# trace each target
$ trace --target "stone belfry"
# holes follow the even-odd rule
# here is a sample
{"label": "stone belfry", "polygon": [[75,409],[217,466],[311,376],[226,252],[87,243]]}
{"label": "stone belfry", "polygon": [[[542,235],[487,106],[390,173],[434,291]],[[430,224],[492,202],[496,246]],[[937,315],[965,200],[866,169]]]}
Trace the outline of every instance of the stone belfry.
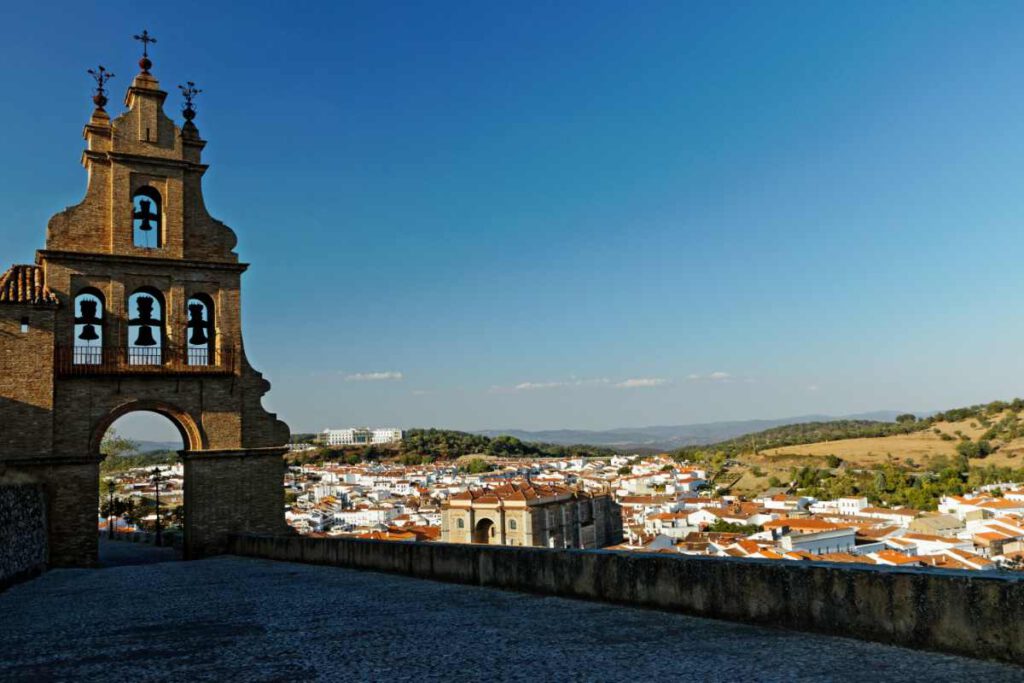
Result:
{"label": "stone belfry", "polygon": [[46,491],[51,565],[88,565],[96,561],[100,447],[102,437],[114,420],[132,411],[154,411],[169,417],[184,439],[185,556],[196,557],[222,551],[232,531],[283,532],[283,456],[289,428],[260,404],[270,385],[246,360],[240,324],[240,279],[247,266],[237,260],[235,232],[208,214],[202,195],[204,142],[195,123],[195,84],[181,86],[184,124],[179,127],[163,112],[167,95],[153,74],[148,48],[155,40],[143,31],[141,69],[127,89],[124,112],[113,119],[106,113],[108,70],[89,70],[96,80],[95,109],[84,129],[86,148],[81,158],[89,179],[84,201],[57,214],[49,221],[45,249],[38,251],[34,265],[15,265],[0,278],[0,481],[38,482]]}

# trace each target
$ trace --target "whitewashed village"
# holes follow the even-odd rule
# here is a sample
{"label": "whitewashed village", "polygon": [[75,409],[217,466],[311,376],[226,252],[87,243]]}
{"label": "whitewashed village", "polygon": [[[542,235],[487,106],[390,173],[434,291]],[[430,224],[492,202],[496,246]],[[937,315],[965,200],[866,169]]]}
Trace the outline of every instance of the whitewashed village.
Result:
{"label": "whitewashed village", "polygon": [[[287,525],[302,535],[342,536],[389,541],[472,542],[550,547],[601,547],[612,550],[790,561],[815,561],[987,571],[1024,569],[1024,482],[1008,482],[983,486],[963,496],[943,496],[937,511],[871,506],[867,497],[845,497],[827,501],[787,492],[788,487],[775,487],[751,498],[713,493],[706,465],[676,461],[668,456],[619,455],[606,459],[492,459],[484,472],[451,462],[415,465],[375,462],[350,463],[330,462],[289,466],[284,482]],[[460,538],[445,516],[453,507],[483,505],[511,511],[515,498],[543,507],[584,498],[608,498],[608,513],[621,533],[611,545],[576,541],[567,533],[522,541],[500,533]],[[106,491],[114,501],[113,534],[130,535],[152,529],[158,520],[152,502],[159,488],[163,529],[171,533],[181,513],[183,481],[180,463],[128,470],[108,480]],[[99,515],[99,533],[110,534],[106,515]],[[294,445],[296,451],[313,449],[312,445]]]}
{"label": "whitewashed village", "polygon": [[676,462],[667,456],[616,456],[607,460],[581,459],[495,462],[493,471],[471,474],[451,465],[324,464],[291,466],[286,484],[290,502],[285,513],[289,524],[301,534],[343,535],[393,541],[451,541],[452,531],[444,527],[443,511],[466,493],[528,487],[548,496],[607,492],[615,502],[622,530],[622,541],[606,548],[615,550],[790,561],[818,561],[969,570],[1020,569],[1024,564],[1024,484],[1016,482],[987,485],[965,496],[944,496],[937,512],[870,506],[866,496],[819,500],[773,488],[752,499],[714,494],[708,486],[708,472],[700,465]]}

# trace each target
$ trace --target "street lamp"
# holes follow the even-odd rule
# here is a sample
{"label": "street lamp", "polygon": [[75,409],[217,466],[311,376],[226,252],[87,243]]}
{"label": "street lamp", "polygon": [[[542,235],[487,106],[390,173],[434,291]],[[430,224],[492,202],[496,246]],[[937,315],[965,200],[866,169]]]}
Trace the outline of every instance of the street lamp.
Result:
{"label": "street lamp", "polygon": [[159,548],[162,544],[162,532],[160,512],[160,490],[161,472],[157,466],[151,472],[151,479],[155,485],[156,501],[156,532],[155,545]]}
{"label": "street lamp", "polygon": [[108,513],[107,517],[108,529],[108,539],[113,540],[115,536],[114,527],[114,493],[116,489],[116,482],[112,477],[107,479],[108,505]]}

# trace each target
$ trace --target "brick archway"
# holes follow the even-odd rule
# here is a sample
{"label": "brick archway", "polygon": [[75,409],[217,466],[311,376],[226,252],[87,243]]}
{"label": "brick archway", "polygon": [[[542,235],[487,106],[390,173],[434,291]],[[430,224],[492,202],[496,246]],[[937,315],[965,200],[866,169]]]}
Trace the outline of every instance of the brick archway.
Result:
{"label": "brick archway", "polygon": [[90,442],[90,454],[99,458],[103,457],[100,450],[103,437],[112,425],[120,418],[128,414],[136,412],[153,412],[168,418],[179,432],[185,451],[197,451],[206,448],[206,440],[200,425],[190,414],[166,402],[149,400],[137,400],[127,402],[115,408],[97,423],[93,430]]}
{"label": "brick archway", "polygon": [[[146,69],[132,79],[125,101],[128,110],[111,117],[102,107],[95,109],[85,128],[87,189],[82,201],[55,214],[47,224],[45,248],[37,252],[34,265],[19,265],[0,275],[0,468],[45,487],[50,564],[57,566],[88,566],[97,562],[96,507],[103,434],[117,418],[135,411],[152,411],[169,418],[187,446],[181,451],[186,501],[185,556],[200,557],[224,552],[235,532],[280,533],[285,531],[283,477],[290,429],[261,403],[271,385],[247,360],[242,342],[241,279],[249,265],[238,260],[236,232],[208,213],[202,189],[204,140],[190,120],[179,126],[162,110],[166,97],[155,75]],[[158,240],[137,245],[134,238],[135,208],[132,197],[148,187],[151,200],[158,196]],[[96,305],[82,310],[75,302],[82,292],[94,295]],[[207,310],[198,318],[189,305],[201,300]]]}

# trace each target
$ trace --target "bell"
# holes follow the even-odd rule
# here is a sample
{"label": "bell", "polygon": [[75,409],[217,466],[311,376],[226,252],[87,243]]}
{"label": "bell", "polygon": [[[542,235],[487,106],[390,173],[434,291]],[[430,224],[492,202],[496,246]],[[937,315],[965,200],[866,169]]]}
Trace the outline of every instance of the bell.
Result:
{"label": "bell", "polygon": [[79,334],[78,339],[86,341],[93,341],[99,339],[99,336],[96,331],[94,326],[90,324],[86,324],[83,329],[81,333]]}
{"label": "bell", "polygon": [[206,331],[207,325],[203,318],[204,306],[201,304],[190,304],[188,308],[190,316],[188,326],[191,330],[191,335],[189,341],[191,345],[199,346],[207,344],[209,340]]}
{"label": "bell", "polygon": [[139,230],[144,231],[151,231],[154,227],[153,220],[158,216],[151,211],[151,201],[143,199],[139,201],[140,209],[133,214],[133,218],[140,221]]}
{"label": "bell", "polygon": [[157,342],[153,335],[152,328],[148,326],[140,326],[139,329],[138,334],[134,343],[135,346],[156,346]]}
{"label": "bell", "polygon": [[100,323],[100,319],[97,314],[97,302],[88,300],[81,300],[79,306],[81,315],[74,320],[79,324],[96,324]]}
{"label": "bell", "polygon": [[198,346],[206,345],[209,340],[203,327],[193,327],[189,342],[191,345]]}
{"label": "bell", "polygon": [[138,320],[144,322],[148,322],[153,320],[153,313],[154,301],[151,297],[145,296],[140,296],[137,300],[136,304],[138,313]]}

